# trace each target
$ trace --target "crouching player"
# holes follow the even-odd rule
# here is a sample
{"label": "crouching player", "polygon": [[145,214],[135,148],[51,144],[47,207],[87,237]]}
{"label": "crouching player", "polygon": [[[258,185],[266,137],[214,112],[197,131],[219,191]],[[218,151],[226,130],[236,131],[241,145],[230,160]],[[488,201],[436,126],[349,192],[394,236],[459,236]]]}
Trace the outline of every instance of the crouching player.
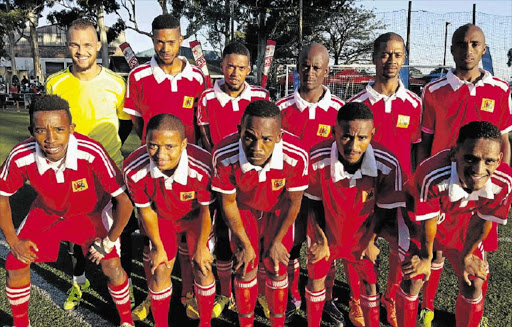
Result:
{"label": "crouching player", "polygon": [[[115,246],[122,231],[128,221],[133,208],[125,190],[121,173],[99,143],[74,131],[68,102],[55,95],[46,95],[34,101],[29,109],[30,121],[29,131],[33,136],[14,147],[0,170],[0,227],[6,238],[11,250],[6,260],[6,269],[8,273],[6,292],[13,313],[14,327],[29,327],[28,308],[30,293],[30,264],[34,262],[54,262],[57,258],[61,241],[69,241],[81,245],[83,249],[90,249],[90,259],[97,264],[101,264],[102,271],[108,277],[108,289],[114,301],[121,319],[121,326],[133,326],[130,310],[130,295],[127,275],[121,266],[117,250]],[[25,182],[29,182],[38,194],[18,232],[14,230],[9,199]],[[107,214],[105,208],[113,196],[119,204],[113,214],[113,223],[110,229],[106,229]]]}
{"label": "crouching player", "polygon": [[386,219],[397,219],[397,211],[405,206],[405,195],[402,189],[402,172],[397,159],[392,153],[377,143],[370,143],[375,132],[372,112],[365,104],[352,102],[339,109],[333,135],[334,139],[324,141],[313,147],[310,152],[310,183],[305,195],[311,200],[308,223],[308,284],[306,288],[306,296],[308,327],[320,326],[325,298],[325,280],[333,260],[342,258],[353,266],[361,280],[361,305],[366,327],[379,326],[379,297],[376,286],[378,272],[375,263],[379,250],[375,243],[377,233],[382,221]]}
{"label": "crouching player", "polygon": [[149,255],[151,271],[151,278],[148,283],[152,311],[155,325],[159,327],[168,326],[168,316],[172,291],[171,274],[182,233],[186,233],[188,253],[192,254],[193,269],[195,280],[195,291],[199,308],[200,326],[210,326],[211,317],[215,294],[215,282],[211,269],[213,258],[208,248],[208,238],[211,227],[209,204],[214,203],[214,196],[210,189],[211,173],[211,155],[206,151],[186,141],[184,125],[179,118],[169,114],[159,114],[150,119],[146,127],[146,145],[133,152],[124,162],[124,176],[129,191],[142,220],[142,226],[151,242]]}
{"label": "crouching player", "polygon": [[482,245],[491,228],[493,222],[502,224],[506,223],[511,202],[512,169],[502,161],[503,154],[500,150],[502,142],[502,135],[497,127],[486,121],[475,121],[463,126],[460,130],[455,147],[440,152],[422,163],[416,171],[412,192],[415,202],[416,221],[421,222],[419,251],[411,254],[402,265],[404,276],[397,298],[397,317],[399,326],[415,326],[416,322],[418,295],[424,280],[428,280],[434,247],[441,250],[451,262],[459,281],[459,293],[455,306],[456,327],[469,327],[478,326],[482,317],[484,306],[483,290],[488,279],[489,272]]}
{"label": "crouching player", "polygon": [[257,100],[248,105],[241,119],[240,134],[232,134],[221,141],[214,150],[213,159],[215,174],[212,184],[212,189],[221,193],[222,207],[226,221],[230,230],[231,246],[236,259],[235,294],[240,326],[244,327],[253,325],[255,304],[258,296],[257,269],[260,257],[264,263],[267,275],[265,292],[269,307],[271,326],[284,326],[288,284],[287,271],[289,252],[293,244],[293,234],[292,227],[300,208],[303,192],[308,187],[308,155],[298,144],[298,139],[293,135],[281,132],[281,113],[277,106],[271,102],[263,100]]}

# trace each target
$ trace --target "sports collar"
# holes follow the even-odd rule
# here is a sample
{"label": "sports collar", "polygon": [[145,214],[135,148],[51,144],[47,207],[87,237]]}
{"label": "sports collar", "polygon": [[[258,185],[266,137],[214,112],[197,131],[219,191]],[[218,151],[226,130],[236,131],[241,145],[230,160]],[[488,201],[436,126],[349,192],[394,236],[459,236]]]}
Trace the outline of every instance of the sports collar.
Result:
{"label": "sports collar", "polygon": [[171,81],[175,80],[176,81],[185,78],[191,81],[193,78],[192,74],[193,72],[192,67],[186,58],[182,56],[176,57],[181,60],[185,65],[182,71],[175,76],[165,73],[162,68],[158,64],[156,57],[156,53],[151,59],[150,64],[153,75],[158,84],[162,83],[165,79],[169,79]]}
{"label": "sports collar", "polygon": [[479,197],[490,199],[494,199],[494,195],[492,182],[490,177],[484,186],[480,189],[471,193],[467,193],[463,188],[460,183],[460,179],[458,175],[455,162],[451,162],[451,172],[449,184],[449,196],[450,202],[455,202],[462,199],[466,201],[473,200],[477,201]]}
{"label": "sports collar", "polygon": [[242,172],[245,173],[252,170],[256,170],[258,173],[260,183],[266,181],[266,173],[272,169],[282,170],[284,165],[283,144],[283,140],[275,144],[270,160],[264,167],[256,166],[252,165],[247,159],[246,155],[243,149],[241,139],[238,143],[239,157],[239,161]]}
{"label": "sports collar", "polygon": [[331,105],[331,94],[330,90],[326,86],[322,85],[324,91],[324,95],[319,101],[315,103],[311,103],[303,99],[300,95],[298,89],[294,93],[294,97],[295,103],[298,109],[302,112],[306,109],[309,109],[309,119],[315,119],[315,111],[317,107],[322,109],[327,112]]}
{"label": "sports collar", "polygon": [[408,96],[404,85],[401,80],[397,80],[399,85],[397,90],[393,95],[389,96],[384,95],[379,93],[373,88],[374,82],[369,83],[366,87],[366,91],[368,92],[368,98],[372,106],[373,105],[382,99],[384,99],[385,102],[394,100],[394,99],[398,98],[404,101],[407,97]]}
{"label": "sports collar", "polygon": [[344,170],[344,165],[338,160],[338,151],[337,146],[335,140],[331,146],[330,158],[331,174],[332,179],[335,183],[343,179],[347,178],[351,180],[355,180],[360,178],[364,175],[371,177],[377,177],[377,166],[373,149],[371,144],[367,147],[362,160],[361,166],[354,174],[350,174]]}
{"label": "sports collar", "polygon": [[[60,183],[64,182],[63,175],[63,170],[68,169],[77,170],[78,150],[78,143],[76,138],[72,133],[69,138],[68,144],[64,161],[64,165],[56,172],[57,177],[57,181]],[[42,150],[36,142],[36,150],[35,159],[39,174],[42,175],[48,170],[53,168],[51,166],[48,162]]]}
{"label": "sports collar", "polygon": [[164,178],[165,184],[166,189],[172,189],[172,183],[176,182],[182,185],[187,185],[188,169],[188,156],[186,148],[182,151],[181,156],[176,169],[173,175],[169,176],[165,175],[154,163],[152,158],[150,161],[150,171],[151,177],[155,179],[160,178]]}
{"label": "sports collar", "polygon": [[223,107],[230,101],[237,102],[241,100],[251,100],[252,90],[251,86],[246,82],[244,82],[244,89],[236,98],[232,97],[223,91],[221,87],[225,82],[224,78],[220,80],[216,81],[213,88],[214,92],[216,98]]}
{"label": "sports collar", "polygon": [[467,85],[470,90],[471,91],[479,86],[484,86],[484,84],[495,85],[494,80],[490,72],[481,69],[480,72],[485,74],[476,84],[466,81],[460,80],[454,73],[455,69],[451,68],[446,75],[447,82],[448,82],[454,91],[456,91],[464,85]]}

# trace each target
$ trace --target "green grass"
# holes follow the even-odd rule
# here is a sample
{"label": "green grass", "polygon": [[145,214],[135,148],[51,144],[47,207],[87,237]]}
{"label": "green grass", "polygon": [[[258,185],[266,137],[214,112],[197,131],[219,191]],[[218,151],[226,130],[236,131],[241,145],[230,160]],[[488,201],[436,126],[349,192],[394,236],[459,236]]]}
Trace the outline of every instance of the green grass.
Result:
{"label": "green grass", "polygon": [[[61,309],[63,296],[71,284],[70,265],[65,252],[62,248],[58,260],[54,263],[36,264],[32,266],[33,286],[30,307],[30,316],[33,327],[47,327],[88,326],[81,319],[92,313],[108,323],[104,324],[91,323],[93,327],[112,326],[117,322],[117,315],[106,288],[106,281],[101,272],[95,265],[88,263],[86,268],[87,276],[92,282],[92,289],[84,294],[84,300],[77,312],[66,312]],[[491,274],[491,280],[486,300],[485,314],[489,319],[490,326],[503,327],[512,326],[512,261],[509,256],[512,252],[512,231],[508,225],[500,228],[500,251],[490,254],[489,259]],[[446,264],[441,280],[438,295],[435,302],[436,310],[435,326],[455,326],[454,309],[457,292],[457,282],[450,265]],[[13,146],[29,136],[27,129],[29,119],[25,111],[20,113],[0,111],[0,158],[3,162]],[[134,283],[137,302],[141,301],[146,295],[146,290],[141,258],[142,240],[135,236],[134,249],[135,257],[132,277]],[[28,211],[30,203],[36,196],[29,186],[25,186],[11,198],[11,203],[15,225],[19,224]],[[171,326],[191,325],[196,326],[198,322],[188,320],[179,301],[181,282],[180,277],[173,277],[174,289],[171,310]],[[0,326],[11,321],[11,313],[4,290],[5,286],[5,259],[0,259]],[[338,268],[334,294],[339,300],[348,322],[348,301],[349,291],[342,269]],[[379,284],[384,286],[388,266],[387,257],[389,247],[382,241]],[[227,312],[222,320],[213,320],[213,326],[238,326],[236,312]],[[132,133],[122,149],[125,156],[140,145],[138,137]],[[305,303],[290,326],[306,326]],[[256,326],[269,326],[268,320],[261,318],[261,311],[257,309]],[[305,285],[307,276],[303,254],[301,277],[301,285]],[[153,326],[150,318],[143,322],[137,322],[136,326]],[[381,309],[381,322],[385,327],[385,312]]]}

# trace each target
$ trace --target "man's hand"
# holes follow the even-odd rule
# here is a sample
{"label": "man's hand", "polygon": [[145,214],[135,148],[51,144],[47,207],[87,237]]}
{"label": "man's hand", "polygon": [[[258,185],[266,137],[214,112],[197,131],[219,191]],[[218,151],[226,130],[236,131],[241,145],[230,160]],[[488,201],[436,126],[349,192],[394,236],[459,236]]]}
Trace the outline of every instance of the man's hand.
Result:
{"label": "man's hand", "polygon": [[279,263],[281,263],[286,266],[288,266],[289,259],[290,255],[289,253],[282,243],[283,242],[273,242],[269,249],[267,253],[267,255],[271,260],[274,266],[274,270],[275,274],[277,274],[279,270]]}
{"label": "man's hand", "polygon": [[235,250],[234,254],[236,262],[235,271],[238,271],[239,268],[242,267],[242,278],[245,278],[248,266],[254,266],[254,263],[256,256],[255,252],[251,244],[242,245],[237,246]]}
{"label": "man's hand", "polygon": [[168,259],[166,251],[162,249],[153,248],[150,252],[150,260],[151,274],[154,275],[156,270],[161,264],[165,264],[167,268],[171,269],[171,265],[169,260]]}
{"label": "man's hand", "polygon": [[423,281],[428,281],[431,273],[431,260],[427,258],[421,258],[417,255],[413,255],[409,261],[402,262],[402,270],[405,276],[404,279],[411,279],[419,275],[423,274],[424,276]]}
{"label": "man's hand", "polygon": [[330,256],[330,252],[329,247],[327,243],[322,241],[312,243],[310,247],[307,250],[307,258],[309,263],[315,263],[323,259],[328,260]]}
{"label": "man's hand", "polygon": [[360,260],[363,260],[365,257],[375,264],[375,263],[380,252],[379,248],[375,245],[374,241],[373,240],[369,242],[367,247],[361,253]]}
{"label": "man's hand", "polygon": [[89,259],[93,262],[97,264],[99,264],[104,257],[106,255],[111,252],[114,246],[114,242],[110,241],[107,235],[104,239],[96,238],[95,241],[91,245],[89,249]]}
{"label": "man's hand", "polygon": [[463,277],[468,286],[471,286],[471,281],[468,276],[474,276],[483,280],[485,280],[487,275],[488,263],[482,260],[473,254],[469,254],[464,258],[463,262],[464,266],[464,270]]}
{"label": "man's hand", "polygon": [[203,276],[207,276],[209,271],[211,271],[211,266],[213,261],[213,257],[211,253],[207,247],[205,246],[197,246],[195,253],[192,259],[194,263],[199,269],[203,275]]}
{"label": "man's hand", "polygon": [[22,239],[18,239],[16,243],[11,246],[10,249],[13,254],[17,259],[26,264],[30,264],[37,259],[36,251],[37,253],[39,251],[37,245],[33,242],[29,240]]}

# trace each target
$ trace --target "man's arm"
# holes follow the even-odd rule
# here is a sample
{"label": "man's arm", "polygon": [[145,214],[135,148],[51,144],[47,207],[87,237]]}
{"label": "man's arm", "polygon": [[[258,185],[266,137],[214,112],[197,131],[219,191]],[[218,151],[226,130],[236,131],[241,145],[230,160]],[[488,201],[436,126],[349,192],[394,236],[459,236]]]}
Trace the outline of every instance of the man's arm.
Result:
{"label": "man's arm", "polygon": [[211,265],[213,261],[213,257],[207,246],[208,238],[210,234],[211,228],[211,218],[210,214],[209,205],[201,205],[199,213],[199,221],[201,225],[201,230],[199,235],[195,253],[192,259],[198,267],[203,275],[206,276],[211,269]]}
{"label": "man's arm", "polygon": [[308,199],[309,206],[308,211],[308,220],[311,221],[315,235],[316,242],[311,244],[311,245],[307,250],[308,262],[315,263],[323,259],[328,260],[330,256],[330,253],[327,239],[324,231],[322,227],[319,222],[319,218],[325,216],[324,208],[321,201],[317,201]]}
{"label": "man's arm", "polygon": [[416,150],[416,167],[421,164],[421,162],[430,157],[433,141],[434,136],[435,135],[423,132],[421,134],[421,141],[418,145]]}
{"label": "man's arm", "polygon": [[502,161],[510,165],[511,163],[511,146],[509,137],[509,133],[507,133],[502,135],[502,143],[501,150],[503,153],[503,157]]}
{"label": "man's arm", "polygon": [[434,241],[437,231],[438,216],[421,222],[420,236],[421,248],[419,254],[414,256],[410,261],[403,263],[402,268],[403,274],[409,278],[413,278],[424,273],[425,276],[424,281],[428,280],[430,276],[430,268],[433,257],[433,247]]}
{"label": "man's arm", "polygon": [[487,220],[481,219],[476,213],[471,218],[467,229],[466,238],[462,253],[462,258],[464,266],[464,272],[463,276],[466,283],[471,287],[471,282],[469,278],[470,275],[475,276],[481,279],[485,280],[487,273],[487,263],[474,255],[473,253],[481,242],[487,237],[492,227],[492,222]]}
{"label": "man's arm", "polygon": [[131,120],[123,120],[119,119],[119,127],[118,134],[121,140],[122,144],[124,144],[124,143],[128,137],[132,129],[133,124]]}
{"label": "man's arm", "polygon": [[213,143],[211,139],[211,135],[209,126],[208,124],[206,125],[199,125],[199,131],[203,148],[210,152],[211,152],[213,147]]}
{"label": "man's arm", "polygon": [[165,264],[169,269],[171,266],[166,253],[159,233],[158,218],[157,214],[150,206],[142,208],[138,208],[140,215],[146,234],[151,241],[152,245],[152,250],[150,256],[151,273],[154,274],[156,270],[160,264]]}
{"label": "man's arm", "polygon": [[132,116],[132,118],[133,126],[136,132],[140,139],[142,139],[142,135],[144,126],[144,120],[140,117],[136,116]]}

